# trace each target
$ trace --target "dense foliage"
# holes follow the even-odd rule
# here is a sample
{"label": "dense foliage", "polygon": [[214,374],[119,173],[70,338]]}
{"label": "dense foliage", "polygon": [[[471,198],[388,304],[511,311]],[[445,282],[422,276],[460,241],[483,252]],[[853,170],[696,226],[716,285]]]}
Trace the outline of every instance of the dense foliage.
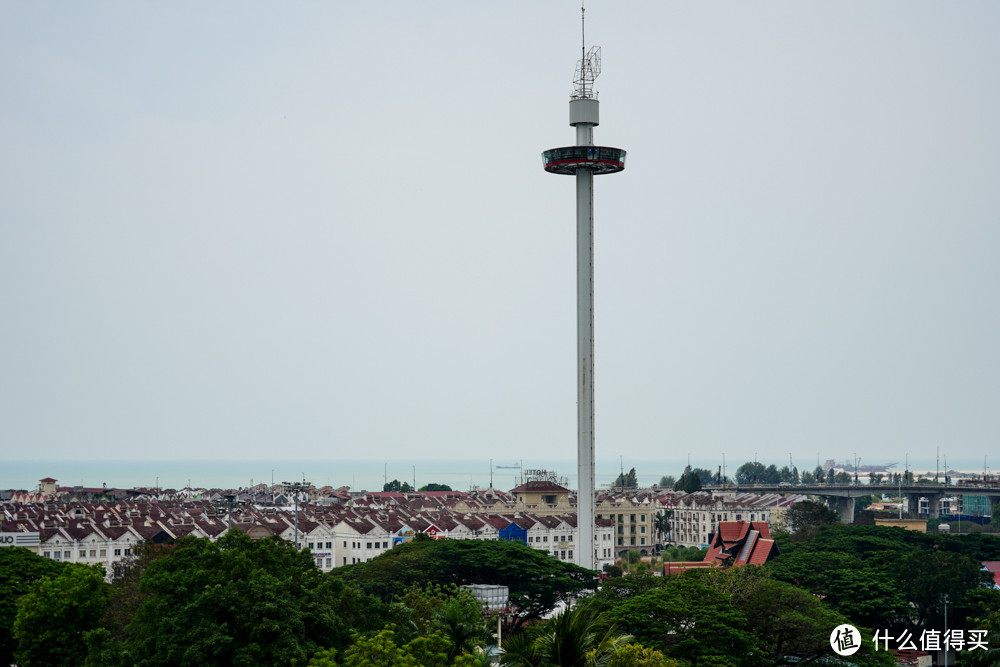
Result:
{"label": "dense foliage", "polygon": [[88,636],[96,664],[149,665],[260,665],[305,663],[320,647],[347,647],[355,629],[374,630],[382,626],[376,619],[389,613],[385,606],[317,570],[309,554],[296,552],[289,544],[277,539],[252,540],[240,531],[230,531],[216,542],[195,538],[183,538],[164,556],[151,560],[139,578],[137,588],[122,596],[139,598],[134,613],[124,627],[108,626]]}
{"label": "dense foliage", "polygon": [[399,546],[369,562],[350,565],[334,570],[333,576],[359,584],[363,590],[388,602],[397,599],[414,585],[436,584],[440,585],[491,584],[508,586],[513,614],[519,624],[542,616],[559,602],[595,585],[593,573],[578,566],[555,559],[548,554],[518,542],[467,540],[416,540]]}
{"label": "dense foliage", "polygon": [[780,556],[765,567],[776,577],[822,597],[826,605],[868,629],[915,630],[944,628],[944,595],[950,598],[949,627],[968,630],[992,610],[1000,609],[1000,592],[991,588],[991,576],[981,568],[981,561],[1000,559],[1000,537],[981,534],[957,536],[927,534],[891,527],[831,525],[818,530],[812,539],[805,541],[779,536]]}
{"label": "dense foliage", "polygon": [[[1000,538],[988,535],[929,535],[892,528],[819,524],[778,538],[781,555],[763,567],[693,570],[667,578],[644,566],[597,584],[591,573],[520,543],[418,539],[369,561],[322,574],[310,555],[279,539],[253,540],[236,530],[215,541],[187,537],[172,545],[146,546],[129,562],[116,567],[109,585],[99,568],[52,563],[19,549],[0,550],[0,575],[10,655],[21,667],[75,665],[90,667],[182,665],[312,665],[316,667],[485,667],[497,617],[488,618],[461,583],[488,583],[509,585],[515,621],[504,628],[504,665],[604,665],[608,667],[763,667],[824,662],[830,655],[830,629],[848,621],[863,629],[863,647],[851,659],[856,666],[871,667],[893,664],[887,651],[875,651],[870,641],[873,629],[913,632],[944,628],[943,601],[948,596],[948,628],[986,630],[990,651],[963,652],[961,665],[1000,665],[1000,592],[991,588],[979,562],[1000,559]],[[580,601],[550,616],[553,609],[574,598]]]}
{"label": "dense foliage", "polygon": [[[602,612],[604,619],[631,633],[640,644],[658,651],[682,665],[718,665],[751,667],[809,662],[830,654],[829,631],[847,620],[802,589],[772,579],[766,570],[754,566],[727,570],[699,570],[672,577],[633,576],[609,582],[593,597],[592,606]],[[869,641],[853,659],[857,665],[893,665],[886,653],[877,653]]]}
{"label": "dense foliage", "polygon": [[54,578],[44,577],[35,582],[29,592],[17,601],[18,610],[13,629],[13,635],[17,645],[15,660],[22,667],[75,664],[85,652],[84,635],[98,626],[107,593],[103,578],[103,568],[72,564],[65,566]]}
{"label": "dense foliage", "polygon": [[14,658],[15,642],[13,638],[13,630],[17,609],[17,600],[30,591],[35,582],[43,578],[56,576],[65,566],[52,560],[34,554],[26,549],[14,548],[0,548],[0,664],[7,665],[12,663]]}

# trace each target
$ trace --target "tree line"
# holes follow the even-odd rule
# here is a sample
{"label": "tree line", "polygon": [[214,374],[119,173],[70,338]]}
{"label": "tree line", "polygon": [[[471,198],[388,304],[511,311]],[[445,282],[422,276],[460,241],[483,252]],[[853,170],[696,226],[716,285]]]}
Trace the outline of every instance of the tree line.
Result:
{"label": "tree line", "polygon": [[[320,573],[310,555],[277,538],[254,540],[235,529],[214,542],[189,536],[171,544],[145,546],[128,562],[117,564],[108,583],[100,567],[57,563],[18,548],[0,549],[0,663],[22,666],[311,665],[315,667],[435,667],[487,665],[497,617],[490,617],[461,585],[481,582],[509,586],[511,604],[503,617],[503,665],[605,665],[609,667],[763,667],[821,662],[830,657],[829,632],[843,622],[861,627],[864,644],[851,663],[871,667],[893,664],[892,658],[869,641],[874,631],[913,632],[944,629],[944,599],[948,596],[948,628],[985,631],[990,651],[963,652],[961,665],[991,665],[1000,662],[1000,594],[979,562],[1000,559],[1000,538],[988,535],[928,535],[895,528],[842,525],[821,505],[794,517],[795,533],[776,535],[780,555],[764,566],[694,570],[670,577],[640,566],[599,582],[593,573],[516,542],[415,539],[367,562]],[[576,601],[567,611],[551,613],[570,600]]]}

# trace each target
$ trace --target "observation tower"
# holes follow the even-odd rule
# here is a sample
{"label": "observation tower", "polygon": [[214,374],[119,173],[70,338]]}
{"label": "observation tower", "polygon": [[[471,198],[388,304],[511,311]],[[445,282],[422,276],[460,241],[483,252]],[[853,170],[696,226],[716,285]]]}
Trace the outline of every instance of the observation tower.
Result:
{"label": "observation tower", "polygon": [[577,267],[578,453],[578,525],[577,564],[588,569],[595,569],[595,515],[594,506],[595,484],[594,409],[593,262],[593,176],[623,171],[626,153],[623,149],[593,145],[593,128],[599,124],[599,103],[594,88],[594,81],[600,73],[600,46],[586,50],[585,31],[585,10],[581,6],[581,58],[577,65],[569,107],[569,124],[576,128],[576,145],[546,150],[542,155],[545,170],[552,173],[576,176]]}

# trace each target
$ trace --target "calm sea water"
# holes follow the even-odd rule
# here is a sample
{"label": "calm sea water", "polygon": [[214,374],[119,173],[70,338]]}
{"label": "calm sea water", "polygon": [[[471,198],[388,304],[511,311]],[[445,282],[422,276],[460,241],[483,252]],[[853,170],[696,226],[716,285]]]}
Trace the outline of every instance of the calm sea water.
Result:
{"label": "calm sea water", "polygon": [[[301,480],[305,479],[319,486],[348,486],[355,490],[382,490],[384,480],[397,479],[421,486],[431,482],[446,484],[458,490],[467,490],[473,486],[488,487],[491,482],[491,460],[280,460],[239,460],[99,461],[93,460],[67,461],[0,461],[0,489],[36,489],[40,478],[51,477],[57,479],[60,486],[70,486],[130,488],[137,487],[183,488],[187,486],[215,488],[240,488],[251,484]],[[632,459],[620,463],[618,459],[598,459],[595,478],[598,488],[612,484],[623,464],[626,472],[634,466],[640,485],[646,486],[657,483],[663,475],[679,476],[687,462],[686,456],[673,459]],[[495,487],[506,490],[519,484],[521,470],[507,466],[521,466],[525,469],[546,469],[566,478],[569,488],[576,488],[576,461],[549,459],[514,461],[493,459],[492,482]],[[951,469],[982,471],[983,459],[949,461]],[[935,460],[910,459],[910,468],[919,472],[935,470]],[[691,460],[694,466],[715,469],[718,464]],[[742,462],[729,459],[727,471],[730,476]],[[904,468],[901,462],[894,470],[900,471]],[[800,465],[800,470],[814,468]],[[773,461],[780,467],[785,462]]]}
{"label": "calm sea water", "polygon": [[[51,477],[57,479],[60,486],[110,487],[123,488],[141,487],[182,488],[190,485],[197,487],[239,488],[252,484],[300,480],[305,479],[317,485],[348,486],[356,490],[381,490],[385,480],[398,479],[419,486],[432,482],[446,484],[456,489],[467,490],[473,486],[488,487],[491,482],[491,460],[276,460],[134,461],[15,461],[0,463],[0,488],[35,489],[40,478]],[[507,461],[493,460],[492,483],[496,488],[509,489],[519,484],[522,469],[546,469],[566,478],[571,488],[576,487],[576,462],[570,460]],[[680,463],[639,461],[626,464],[626,470],[635,465],[640,483],[653,484],[666,474],[678,475],[684,465]],[[596,483],[610,485],[619,474],[619,461],[597,463]]]}

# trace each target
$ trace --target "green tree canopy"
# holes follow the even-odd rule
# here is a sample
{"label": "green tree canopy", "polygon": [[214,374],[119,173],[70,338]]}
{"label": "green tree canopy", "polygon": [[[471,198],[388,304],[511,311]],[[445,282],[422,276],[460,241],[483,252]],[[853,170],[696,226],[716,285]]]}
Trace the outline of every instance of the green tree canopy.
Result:
{"label": "green tree canopy", "polygon": [[750,484],[759,484],[768,483],[766,475],[766,468],[762,463],[754,461],[755,462],[747,462],[738,467],[734,477],[737,484],[745,485]]}
{"label": "green tree canopy", "polygon": [[23,667],[53,667],[77,665],[86,653],[84,634],[97,627],[104,609],[107,592],[103,568],[73,564],[67,566],[53,578],[45,577],[35,582],[30,591],[18,600],[13,635],[17,645],[15,656],[16,662]]}
{"label": "green tree canopy", "polygon": [[688,465],[674,486],[674,491],[682,491],[686,493],[693,493],[701,490],[702,484],[700,476]]}
{"label": "green tree canopy", "polygon": [[638,488],[637,475],[635,468],[633,466],[628,473],[621,473],[616,478],[613,484],[615,488]]}
{"label": "green tree canopy", "polygon": [[818,527],[838,523],[838,515],[821,503],[805,500],[795,504],[786,512],[786,518],[789,531],[794,532],[807,527]]}
{"label": "green tree canopy", "polygon": [[7,665],[13,663],[15,644],[12,633],[17,610],[17,600],[30,591],[34,583],[44,577],[56,577],[65,566],[50,559],[39,556],[26,549],[18,547],[0,548],[0,664]]}
{"label": "green tree canopy", "polygon": [[981,561],[1000,559],[1000,537],[981,534],[954,536],[925,534],[900,528],[836,524],[818,529],[810,541],[794,541],[783,535],[777,535],[780,555],[765,566],[777,578],[799,586],[822,598],[825,604],[863,627],[888,629],[943,628],[943,595],[948,594],[950,601],[949,626],[960,629],[970,629],[973,618],[981,618],[1000,606],[1000,592],[989,588],[989,575],[981,570]]}
{"label": "green tree canopy", "polygon": [[364,590],[387,601],[401,597],[413,586],[487,583],[508,586],[512,605],[517,623],[538,618],[555,607],[557,602],[595,585],[595,576],[593,572],[554,558],[547,553],[518,542],[443,539],[416,541],[400,545],[370,561],[338,568],[331,573],[335,577],[358,583]]}
{"label": "green tree canopy", "polygon": [[599,667],[608,665],[616,653],[632,639],[621,633],[615,625],[604,622],[594,608],[585,603],[570,609],[565,609],[543,624],[537,625],[507,640],[501,658],[501,664],[516,667]]}
{"label": "green tree canopy", "polygon": [[436,491],[451,491],[453,490],[449,485],[437,483],[428,483],[418,489],[422,492],[429,491],[433,492]]}
{"label": "green tree canopy", "polygon": [[386,607],[335,579],[318,572],[308,552],[298,552],[288,543],[276,538],[255,540],[234,529],[215,542],[189,536],[179,541],[169,556],[152,560],[140,577],[142,599],[122,641],[91,648],[106,655],[117,652],[121,663],[146,667],[162,665],[263,665],[303,663],[321,647],[344,648],[350,644],[352,629],[377,630],[390,615]]}
{"label": "green tree canopy", "polygon": [[383,487],[383,492],[398,492],[407,493],[413,491],[413,487],[407,482],[401,482],[397,479],[395,479],[390,482],[386,482]]}
{"label": "green tree canopy", "polygon": [[762,650],[749,628],[747,618],[731,605],[723,595],[692,577],[665,577],[662,585],[635,596],[620,600],[605,612],[606,620],[618,624],[633,635],[640,644],[662,652],[667,657],[679,659],[685,664],[711,664],[712,659],[728,665],[754,667],[761,664]]}

